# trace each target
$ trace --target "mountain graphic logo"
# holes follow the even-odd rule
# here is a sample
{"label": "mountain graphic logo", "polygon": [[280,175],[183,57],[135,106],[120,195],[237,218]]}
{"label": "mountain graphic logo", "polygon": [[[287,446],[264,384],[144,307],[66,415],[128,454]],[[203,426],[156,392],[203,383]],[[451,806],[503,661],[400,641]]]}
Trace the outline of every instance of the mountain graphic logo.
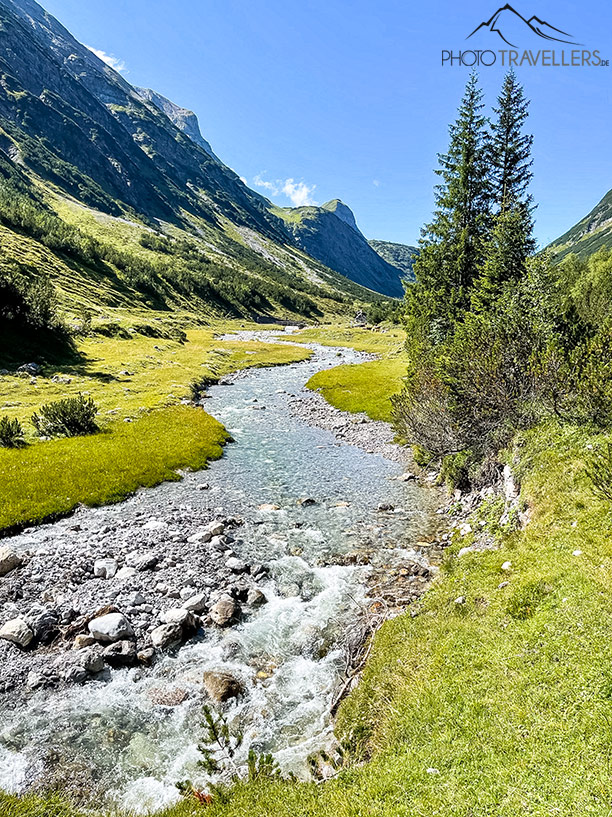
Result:
{"label": "mountain graphic logo", "polygon": [[545,40],[578,45],[570,34],[554,26],[534,15],[527,20],[510,5],[506,4],[495,12],[490,19],[481,23],[466,39],[468,39],[478,32],[484,30],[497,34],[504,42],[513,47],[518,47],[512,40],[522,39],[526,33],[530,38],[534,34]]}

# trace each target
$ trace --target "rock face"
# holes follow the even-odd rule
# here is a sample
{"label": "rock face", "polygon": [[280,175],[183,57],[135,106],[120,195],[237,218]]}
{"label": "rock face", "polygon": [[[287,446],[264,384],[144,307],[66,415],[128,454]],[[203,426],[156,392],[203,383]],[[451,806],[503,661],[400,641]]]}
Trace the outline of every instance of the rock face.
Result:
{"label": "rock face", "polygon": [[109,613],[100,617],[96,618],[89,622],[88,628],[91,635],[99,641],[110,643],[126,639],[132,638],[134,634],[131,625],[127,619],[122,613],[117,612],[115,613]]}
{"label": "rock face", "polygon": [[7,547],[2,547],[0,550],[0,576],[4,576],[21,565],[21,559],[19,555]]}
{"label": "rock face", "polygon": [[0,639],[8,641],[25,648],[30,644],[34,636],[34,633],[24,620],[19,618],[8,620],[0,629]]}
{"label": "rock face", "polygon": [[209,143],[202,137],[197,116],[191,111],[177,105],[170,100],[158,93],[150,89],[140,88],[136,88],[141,97],[150,102],[163,112],[177,128],[187,135],[190,139],[201,147],[213,158],[217,161],[220,161],[213,152]]}
{"label": "rock face", "polygon": [[208,671],[203,674],[203,683],[206,691],[210,699],[216,703],[223,703],[231,699],[239,696],[244,690],[242,683],[231,674],[226,672],[220,672]]}
{"label": "rock face", "polygon": [[320,207],[308,206],[291,209],[287,224],[299,246],[313,257],[357,283],[393,297],[402,297],[404,292],[402,282],[404,275],[403,271],[389,263],[374,250],[358,229],[352,213],[348,207],[337,199]]}

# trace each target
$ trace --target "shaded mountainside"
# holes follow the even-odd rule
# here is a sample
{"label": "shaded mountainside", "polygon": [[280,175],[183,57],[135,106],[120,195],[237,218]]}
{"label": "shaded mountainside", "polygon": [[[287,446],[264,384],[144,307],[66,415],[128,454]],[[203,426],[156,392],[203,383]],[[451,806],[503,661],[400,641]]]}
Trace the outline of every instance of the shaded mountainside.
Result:
{"label": "shaded mountainside", "polygon": [[295,208],[273,208],[273,211],[285,219],[288,228],[292,231],[295,241],[306,253],[348,277],[357,283],[374,289],[388,296],[399,298],[403,296],[403,271],[386,260],[373,249],[358,228],[352,211],[341,200],[333,200],[321,206],[306,206]]}
{"label": "shaded mountainside", "polygon": [[102,315],[111,308],[179,308],[200,314],[306,316],[352,311],[354,301],[370,302],[379,296],[306,254],[266,198],[249,189],[236,174],[219,160],[201,134],[196,116],[155,92],[135,88],[76,39],[34,0],[0,0],[0,220],[5,230],[0,251],[0,275],[17,262],[22,277],[46,273],[57,287],[63,310],[74,313],[83,307]]}
{"label": "shaded mountainside", "polygon": [[612,190],[610,190],[586,216],[569,230],[549,245],[550,250],[555,254],[555,260],[560,260],[569,253],[574,253],[583,259],[603,247],[612,247]]}
{"label": "shaded mountainside", "polygon": [[399,269],[404,273],[407,280],[414,281],[413,265],[419,252],[417,247],[394,242],[373,239],[368,241],[369,245],[386,261]]}

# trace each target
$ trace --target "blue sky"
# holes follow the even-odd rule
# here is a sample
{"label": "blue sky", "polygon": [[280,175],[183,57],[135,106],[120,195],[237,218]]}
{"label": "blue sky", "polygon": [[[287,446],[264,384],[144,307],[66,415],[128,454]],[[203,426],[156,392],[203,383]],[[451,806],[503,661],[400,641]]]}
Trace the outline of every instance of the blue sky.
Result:
{"label": "blue sky", "polygon": [[[465,37],[503,3],[492,0],[439,1],[380,0],[132,0],[43,0],[43,5],[86,44],[113,56],[123,64],[123,74],[132,84],[150,87],[198,113],[202,131],[217,154],[252,186],[282,205],[342,199],[354,210],[359,226],[368,237],[415,243],[421,226],[431,215],[436,153],[446,148],[448,123],[453,120],[469,68],[441,66],[441,51],[471,48]],[[538,203],[536,228],[541,245],[558,236],[588,212],[612,186],[611,107],[612,67],[522,67],[516,70],[532,101],[529,125],[535,137],[533,193]],[[608,2],[588,0],[580,4],[566,0],[515,0],[514,8],[529,19],[533,14],[574,35],[577,41],[612,61],[612,11]],[[494,101],[505,69],[496,65],[479,71],[488,102]],[[485,33],[478,47],[509,48],[493,34]]]}

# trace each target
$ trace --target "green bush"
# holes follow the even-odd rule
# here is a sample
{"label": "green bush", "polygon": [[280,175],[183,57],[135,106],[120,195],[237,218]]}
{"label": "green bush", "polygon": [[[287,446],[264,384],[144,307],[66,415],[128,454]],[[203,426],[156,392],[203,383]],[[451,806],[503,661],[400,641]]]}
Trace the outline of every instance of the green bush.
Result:
{"label": "green bush", "polygon": [[594,451],[588,464],[586,470],[587,475],[590,479],[593,491],[597,496],[605,500],[612,502],[612,443],[607,443],[605,448]]}
{"label": "green bush", "polygon": [[23,430],[18,418],[11,419],[5,415],[0,421],[0,446],[8,448],[13,448],[21,446],[24,442],[23,437]]}
{"label": "green bush", "polygon": [[95,421],[95,417],[98,411],[96,404],[92,399],[79,394],[77,398],[69,398],[43,405],[40,410],[40,414],[35,413],[32,417],[32,423],[40,436],[59,436],[72,437],[95,433],[99,428]]}

